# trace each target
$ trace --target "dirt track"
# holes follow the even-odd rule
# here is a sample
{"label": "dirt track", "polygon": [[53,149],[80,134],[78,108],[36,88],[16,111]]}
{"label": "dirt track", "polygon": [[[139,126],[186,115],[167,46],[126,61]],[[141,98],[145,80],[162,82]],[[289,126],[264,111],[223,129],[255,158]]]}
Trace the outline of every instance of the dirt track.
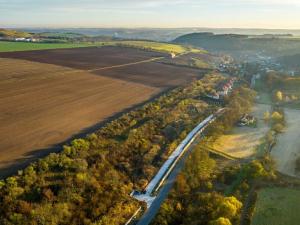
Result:
{"label": "dirt track", "polygon": [[[104,55],[90,64],[89,60],[94,57],[88,55],[85,49],[75,50],[76,54],[83,50],[83,56],[76,56],[74,60],[74,67],[71,60],[66,57],[65,61],[70,67],[61,66],[62,62],[56,63],[58,56],[52,55],[54,61],[57,65],[43,63],[18,59],[0,58],[0,145],[0,177],[15,171],[18,165],[22,165],[28,159],[39,157],[47,153],[44,149],[51,150],[51,146],[64,141],[90,127],[142,102],[146,101],[169,88],[187,83],[195,78],[199,78],[203,75],[196,70],[175,67],[153,62],[128,66],[121,68],[115,68],[101,71],[87,72],[101,66],[115,65],[119,63],[130,63],[125,53],[119,53],[114,49],[110,52],[109,59],[117,58],[116,62],[105,59],[101,62]],[[146,52],[144,56],[135,56],[141,54],[139,49],[137,53],[130,50],[128,58],[134,62],[153,58],[153,53]],[[38,61],[44,61],[44,51],[39,51],[41,55]],[[91,53],[102,53],[98,48]],[[63,52],[68,50],[50,50],[54,51]],[[22,52],[22,59],[24,56],[25,52]],[[68,53],[69,58],[73,55]],[[121,60],[122,56],[127,59]]]}
{"label": "dirt track", "polygon": [[124,64],[145,60],[157,57],[166,56],[168,55],[157,53],[144,51],[136,49],[120,47],[103,47],[99,48],[95,47],[90,47],[86,48],[62,49],[43,50],[35,51],[12,52],[0,53],[0,57],[9,58],[22,59],[37,62],[51,64],[78,69],[86,70],[119,65]]}
{"label": "dirt track", "polygon": [[96,71],[93,73],[103,76],[122,80],[141,84],[154,87],[161,88],[173,87],[181,85],[187,83],[187,82],[201,77],[199,71],[194,69],[178,67],[169,65],[162,64],[157,62],[149,62],[151,63],[135,65],[111,70],[101,71]]}
{"label": "dirt track", "polygon": [[283,173],[293,176],[297,176],[300,177],[300,174],[295,174],[295,161],[297,157],[300,157],[300,135],[299,131],[300,123],[300,110],[290,109],[285,108],[285,115],[287,123],[286,127],[286,131],[282,134],[278,136],[278,140],[277,143],[272,151],[272,155],[276,161],[278,170]]}
{"label": "dirt track", "polygon": [[[78,70],[84,70],[97,75],[113,78],[125,81],[133,82],[149,86],[161,88],[166,88],[181,85],[187,82],[200,77],[199,71],[195,69],[173,66],[151,61],[153,59],[160,57],[167,57],[169,56],[159,53],[149,52],[136,49],[115,47],[109,47],[97,48],[66,49],[44,50],[38,51],[18,52],[0,53],[0,57],[3,57],[15,59],[25,59],[31,61],[57,65],[67,67]],[[119,65],[123,65],[120,68]]]}

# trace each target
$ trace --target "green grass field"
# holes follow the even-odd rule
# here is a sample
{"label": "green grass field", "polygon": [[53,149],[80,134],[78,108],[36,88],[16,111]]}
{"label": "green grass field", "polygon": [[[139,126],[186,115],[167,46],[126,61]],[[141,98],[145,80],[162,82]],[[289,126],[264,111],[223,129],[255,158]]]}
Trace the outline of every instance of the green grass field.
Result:
{"label": "green grass field", "polygon": [[0,41],[0,52],[26,51],[31,50],[55,49],[68,48],[91,47],[92,46],[123,46],[141,49],[146,49],[159,52],[171,53],[180,54],[188,52],[193,52],[206,53],[204,51],[197,49],[188,48],[180,45],[165,43],[154,42],[148,41],[110,41],[106,42],[88,43],[34,43],[20,42],[16,42]]}
{"label": "green grass field", "polygon": [[0,44],[0,52],[5,52],[24,51],[35,50],[52,49],[71,48],[75,48],[84,47],[93,46],[96,44],[91,44],[85,43],[81,44],[65,43],[35,43],[19,42],[15,42],[1,41]]}
{"label": "green grass field", "polygon": [[258,192],[258,197],[251,225],[299,225],[300,219],[299,207],[300,199],[300,190],[293,189],[289,188],[264,188]]}
{"label": "green grass field", "polygon": [[0,27],[0,37],[31,37],[32,35],[30,33],[19,31],[14,30],[2,29]]}
{"label": "green grass field", "polygon": [[204,53],[206,52],[198,49],[196,49],[188,48],[180,45],[168,43],[164,43],[147,41],[114,41],[110,42],[103,42],[103,44],[108,45],[119,45],[137,48],[143,48],[155,51],[162,52],[171,53],[180,54],[188,52],[192,52],[197,53],[197,52],[202,53],[200,52]]}
{"label": "green grass field", "polygon": [[193,65],[198,68],[207,69],[211,69],[212,67],[210,64],[202,60],[195,58],[191,58],[192,62],[193,60]]}

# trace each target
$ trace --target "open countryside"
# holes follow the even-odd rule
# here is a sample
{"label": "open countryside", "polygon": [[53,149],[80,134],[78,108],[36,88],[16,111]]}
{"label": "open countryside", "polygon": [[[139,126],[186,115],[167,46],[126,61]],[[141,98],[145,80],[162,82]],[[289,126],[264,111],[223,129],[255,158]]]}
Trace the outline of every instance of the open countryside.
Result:
{"label": "open countryside", "polygon": [[[82,71],[78,72],[74,72],[69,68],[20,60],[1,59],[1,90],[3,90],[1,97],[1,134],[3,138],[1,141],[1,169],[8,167],[17,160],[35,157],[46,153],[43,149],[48,148],[57,143],[63,142],[72,136],[102,120],[108,119],[113,115],[117,113],[149,99],[161,91],[158,89],[142,85],[99,76]],[[14,71],[7,77],[5,77],[7,71]],[[106,94],[111,90],[115,94],[112,96]],[[19,66],[15,67],[16,62]],[[34,152],[36,149],[41,151]],[[11,172],[8,168],[8,173]]]}
{"label": "open countryside", "polygon": [[197,53],[206,53],[206,51],[194,48],[190,48],[175,44],[144,41],[109,41],[101,42],[75,43],[36,43],[28,42],[30,43],[22,42],[14,42],[0,41],[0,52],[4,52],[27,51],[34,50],[57,49],[64,49],[73,48],[88,47],[92,47],[99,46],[97,47],[110,46],[119,46],[135,48],[140,49],[149,50],[166,53],[171,53],[180,54],[191,51]]}
{"label": "open countryside", "polygon": [[1,42],[0,45],[0,52],[7,52],[22,51],[37,50],[48,49],[73,48],[84,47],[91,46],[88,44],[67,44],[63,43],[51,44],[47,43],[43,44],[39,43],[38,44],[34,43],[14,42]]}
{"label": "open countryside", "polygon": [[[152,98],[158,94],[170,88],[175,87],[202,76],[203,72],[192,69],[152,62],[153,58],[170,56],[158,53],[129,48],[105,47],[101,48],[86,48],[8,53],[2,53],[0,62],[1,66],[1,111],[3,115],[1,119],[1,148],[5,150],[1,152],[1,169],[4,175],[9,174],[19,168],[11,165],[21,165],[47,153],[46,149],[51,149],[52,145],[66,141],[72,136],[78,134],[102,121],[107,120],[116,114]],[[126,65],[120,68],[113,68],[119,65]]]}
{"label": "open countryside", "polygon": [[283,188],[266,188],[258,191],[257,203],[254,212],[253,220],[251,224],[256,225],[275,224],[282,225],[286,224],[293,225],[297,225],[298,223],[299,215],[298,204],[300,200],[300,191],[295,189]]}
{"label": "open countryside", "polygon": [[163,1],[149,0],[78,1],[74,0],[52,1],[18,0],[0,1],[0,225],[299,225],[300,183],[300,26],[300,2],[293,0],[282,1],[260,0]]}
{"label": "open countryside", "polygon": [[267,134],[268,130],[268,126],[264,120],[264,113],[270,111],[270,105],[256,104],[253,108],[251,113],[254,115],[257,120],[255,126],[256,127],[239,127],[237,126],[231,131],[229,133],[219,137],[213,145],[213,148],[219,151],[224,152],[234,157],[241,158],[249,157],[255,154],[258,147],[261,143],[261,139]]}

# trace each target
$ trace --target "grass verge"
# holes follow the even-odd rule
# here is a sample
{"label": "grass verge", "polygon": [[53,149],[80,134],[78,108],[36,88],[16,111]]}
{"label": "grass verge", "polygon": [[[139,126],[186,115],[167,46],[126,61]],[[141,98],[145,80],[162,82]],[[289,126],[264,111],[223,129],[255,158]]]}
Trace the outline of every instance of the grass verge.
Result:
{"label": "grass verge", "polygon": [[298,225],[300,220],[299,208],[298,207],[300,200],[300,190],[297,190],[289,188],[281,188],[265,188],[259,191],[256,205],[254,215],[252,221],[252,225]]}

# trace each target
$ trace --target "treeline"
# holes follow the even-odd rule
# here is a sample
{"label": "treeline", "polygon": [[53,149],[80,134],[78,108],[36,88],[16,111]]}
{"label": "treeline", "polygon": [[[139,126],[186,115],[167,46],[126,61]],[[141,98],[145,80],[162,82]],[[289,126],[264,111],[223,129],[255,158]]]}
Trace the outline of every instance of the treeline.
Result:
{"label": "treeline", "polygon": [[[177,178],[175,186],[166,200],[161,207],[159,213],[151,225],[225,225],[240,224],[241,220],[245,221],[245,224],[249,224],[252,217],[253,209],[246,208],[245,202],[251,192],[252,183],[258,180],[269,180],[274,178],[274,169],[272,160],[267,157],[262,158],[258,160],[254,160],[249,163],[241,165],[235,163],[233,166],[224,167],[219,161],[219,164],[214,159],[210,157],[208,152],[199,144],[187,161],[183,172]],[[242,211],[245,210],[244,214],[242,219]],[[255,204],[249,204],[250,207]]]}
{"label": "treeline", "polygon": [[299,54],[300,47],[300,43],[299,39],[287,38],[283,38],[275,35],[269,37],[262,35],[253,36],[230,34],[224,34],[202,33],[193,33],[189,34],[183,35],[174,40],[173,42],[178,43],[187,44],[200,47],[212,52],[216,51],[221,52],[245,54],[245,52],[264,52],[264,54],[275,56],[282,56],[286,55]]}
{"label": "treeline", "polygon": [[243,114],[248,113],[251,109],[253,105],[254,100],[256,96],[256,92],[246,87],[242,86],[233,91],[230,95],[225,97],[226,112],[220,117],[214,125],[209,127],[206,129],[207,137],[210,141],[211,142],[212,142],[218,137],[226,132],[231,130],[232,128],[237,122],[241,117]]}
{"label": "treeline", "polygon": [[240,224],[243,203],[248,196],[252,182],[257,179],[273,178],[274,172],[271,160],[267,157],[252,161],[243,165],[235,163],[231,166],[227,166],[221,163],[217,163],[208,153],[206,146],[210,146],[219,135],[232,128],[233,124],[239,119],[242,114],[249,111],[255,98],[255,94],[252,90],[242,87],[235,91],[231,96],[226,113],[209,128],[205,139],[201,141],[187,160],[183,171],[177,178],[175,186],[161,208],[158,215],[152,223],[153,225],[223,225]]}
{"label": "treeline", "polygon": [[[217,187],[216,174],[216,161],[210,157],[208,152],[198,145],[188,159],[185,166],[184,170],[177,178],[175,186],[166,200],[161,207],[159,213],[151,225],[217,225],[221,225],[238,224],[239,221],[242,204],[235,196],[225,196],[222,192],[216,191]],[[230,179],[227,176],[226,179]]]}
{"label": "treeline", "polygon": [[129,195],[133,189],[143,189],[169,155],[192,128],[209,114],[215,111],[216,106],[210,106],[199,98],[209,89],[213,88],[223,77],[217,74],[209,74],[201,80],[195,81],[185,87],[181,87],[173,90],[154,101],[128,113],[113,121],[98,131],[82,139],[73,140],[70,145],[64,147],[60,153],[53,153],[22,170],[16,175],[0,181],[0,223],[5,225],[14,224],[26,225],[45,224],[57,225],[86,224],[113,225],[124,224],[127,220],[141,204],[134,200]]}
{"label": "treeline", "polygon": [[264,78],[264,82],[266,85],[270,90],[285,89],[298,89],[300,86],[300,78],[298,77],[292,77],[288,75],[276,72],[269,72]]}

